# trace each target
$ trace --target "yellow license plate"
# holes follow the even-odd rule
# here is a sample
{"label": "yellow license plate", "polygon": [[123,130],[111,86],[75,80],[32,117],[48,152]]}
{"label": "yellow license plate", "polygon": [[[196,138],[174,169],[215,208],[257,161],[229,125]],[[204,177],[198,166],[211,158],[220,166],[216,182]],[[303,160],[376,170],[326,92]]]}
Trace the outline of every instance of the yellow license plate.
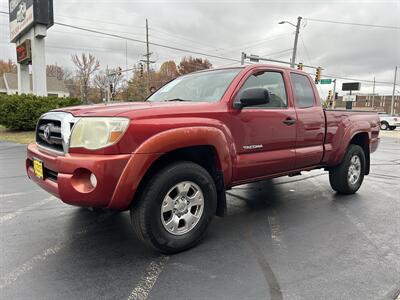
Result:
{"label": "yellow license plate", "polygon": [[33,164],[34,174],[38,177],[42,179],[43,179],[43,162],[37,159],[33,159]]}

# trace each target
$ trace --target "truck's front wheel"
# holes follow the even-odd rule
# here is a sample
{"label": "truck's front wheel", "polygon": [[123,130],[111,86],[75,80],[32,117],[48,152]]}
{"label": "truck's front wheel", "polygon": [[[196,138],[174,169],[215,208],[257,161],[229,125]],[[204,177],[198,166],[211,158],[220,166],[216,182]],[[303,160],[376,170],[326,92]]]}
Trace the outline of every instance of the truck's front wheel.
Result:
{"label": "truck's front wheel", "polygon": [[351,144],[349,147],[341,164],[334,168],[329,171],[329,177],[330,183],[332,188],[339,193],[346,194],[354,194],[360,187],[363,181],[364,176],[366,167],[366,162],[365,155],[363,150],[360,146]]}
{"label": "truck's front wheel", "polygon": [[135,204],[131,210],[131,218],[134,229],[139,238],[157,250],[164,253],[175,253],[192,247],[200,241],[204,234],[216,211],[217,197],[215,184],[209,173],[202,167],[191,162],[178,162],[167,166],[155,174],[146,184]]}

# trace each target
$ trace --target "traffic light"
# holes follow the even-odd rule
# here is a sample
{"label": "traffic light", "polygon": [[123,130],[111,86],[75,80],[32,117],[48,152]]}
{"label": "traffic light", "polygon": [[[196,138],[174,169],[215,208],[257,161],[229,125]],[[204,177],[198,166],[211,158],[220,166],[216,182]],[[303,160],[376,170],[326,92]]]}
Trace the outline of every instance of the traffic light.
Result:
{"label": "traffic light", "polygon": [[332,95],[333,97],[332,93],[332,90],[329,90],[328,95],[328,100],[332,100]]}
{"label": "traffic light", "polygon": [[110,83],[110,95],[113,95],[114,93],[114,88],[112,83]]}
{"label": "traffic light", "polygon": [[144,67],[142,63],[139,63],[139,70],[140,78],[143,78],[143,70],[144,72],[143,67]]}
{"label": "traffic light", "polygon": [[303,63],[300,62],[297,66],[298,71],[299,70],[303,70]]}
{"label": "traffic light", "polygon": [[122,68],[120,67],[118,67],[117,72],[116,72],[118,76],[121,76],[122,74]]}
{"label": "traffic light", "polygon": [[318,84],[321,78],[321,67],[318,67],[316,70],[316,72],[315,83]]}

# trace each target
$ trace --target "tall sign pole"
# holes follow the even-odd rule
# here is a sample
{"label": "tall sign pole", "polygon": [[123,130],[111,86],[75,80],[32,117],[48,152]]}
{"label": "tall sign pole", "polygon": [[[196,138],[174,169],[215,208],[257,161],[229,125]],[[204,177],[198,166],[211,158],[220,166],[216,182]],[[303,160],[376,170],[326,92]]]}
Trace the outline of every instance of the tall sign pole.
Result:
{"label": "tall sign pole", "polygon": [[[47,96],[46,70],[45,49],[45,38],[47,34],[47,29],[54,24],[53,7],[53,0],[9,0],[9,10],[10,42],[16,43],[18,80],[18,94],[31,93],[41,96]],[[32,88],[30,82],[29,66],[31,66],[32,76]]]}

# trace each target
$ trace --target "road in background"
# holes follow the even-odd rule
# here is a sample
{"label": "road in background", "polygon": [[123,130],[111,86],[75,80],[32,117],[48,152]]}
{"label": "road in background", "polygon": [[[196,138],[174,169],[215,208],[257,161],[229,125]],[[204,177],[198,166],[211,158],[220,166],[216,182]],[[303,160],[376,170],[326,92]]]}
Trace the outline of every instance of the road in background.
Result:
{"label": "road in background", "polygon": [[0,299],[240,299],[394,299],[400,285],[400,138],[383,137],[378,153],[372,155],[372,169],[357,195],[345,196],[336,195],[330,188],[327,173],[319,170],[297,177],[287,177],[241,186],[228,191],[228,215],[224,218],[216,218],[203,242],[193,249],[173,256],[163,256],[143,246],[135,237],[129,221],[129,212],[101,214],[66,205],[40,189],[26,178],[24,167],[25,146],[0,141],[0,278]]}

